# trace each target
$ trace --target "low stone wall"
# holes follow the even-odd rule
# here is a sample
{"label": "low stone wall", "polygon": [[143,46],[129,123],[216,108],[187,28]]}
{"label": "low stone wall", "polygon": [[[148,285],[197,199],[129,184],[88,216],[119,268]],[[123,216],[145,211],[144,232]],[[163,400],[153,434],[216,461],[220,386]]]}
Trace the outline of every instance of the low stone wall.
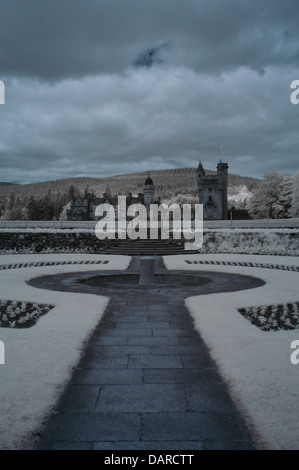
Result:
{"label": "low stone wall", "polygon": [[[104,251],[107,248],[120,243],[118,240],[106,240],[100,241],[95,235],[93,231],[73,232],[60,230],[48,232],[42,230],[37,232],[33,231],[8,231],[4,230],[0,232],[0,254],[19,253],[60,253],[64,252],[73,253],[91,253]],[[299,231],[278,231],[266,230],[241,232],[236,230],[227,230],[225,231],[212,231],[204,233],[204,241],[199,253],[216,253],[257,254],[280,255],[299,256]],[[179,244],[179,240],[173,240],[172,244]]]}

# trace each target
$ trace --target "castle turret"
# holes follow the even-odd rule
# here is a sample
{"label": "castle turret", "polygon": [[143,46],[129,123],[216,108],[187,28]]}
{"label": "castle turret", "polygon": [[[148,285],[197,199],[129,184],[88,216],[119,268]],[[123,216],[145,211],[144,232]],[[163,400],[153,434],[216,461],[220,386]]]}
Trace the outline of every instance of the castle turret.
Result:
{"label": "castle turret", "polygon": [[148,176],[145,181],[144,192],[144,204],[148,211],[149,211],[150,205],[154,203],[154,198],[155,188],[152,180],[149,173],[148,172]]}
{"label": "castle turret", "polygon": [[201,162],[200,160],[197,169],[197,179],[198,191],[199,203],[202,204],[203,202],[203,198],[202,200],[203,194],[203,182],[205,174],[204,168],[203,167]]}
{"label": "castle turret", "polygon": [[205,172],[203,168],[201,160],[200,159],[197,169],[197,174],[204,176],[205,174]]}

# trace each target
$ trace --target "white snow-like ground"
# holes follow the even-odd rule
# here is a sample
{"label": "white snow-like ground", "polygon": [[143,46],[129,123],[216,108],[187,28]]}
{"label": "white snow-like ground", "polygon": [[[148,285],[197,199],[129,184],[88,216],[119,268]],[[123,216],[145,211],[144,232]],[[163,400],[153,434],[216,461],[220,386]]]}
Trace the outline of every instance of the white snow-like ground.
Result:
{"label": "white snow-like ground", "polygon": [[[293,340],[299,340],[299,330],[270,332],[261,331],[238,313],[237,308],[250,306],[299,300],[298,272],[272,269],[235,266],[188,264],[184,260],[253,262],[286,266],[299,266],[299,257],[238,255],[195,255],[164,256],[164,261],[168,269],[179,269],[230,272],[250,275],[264,279],[267,283],[259,288],[231,293],[196,296],[185,301],[194,319],[196,327],[207,344],[237,404],[265,447],[269,449],[299,449],[299,409],[298,405],[299,365],[293,365],[290,360],[291,350],[290,345]],[[127,269],[131,257],[79,254],[41,255],[0,255],[0,265],[27,263],[46,261],[67,261],[78,262],[82,261],[109,260],[108,264],[82,264],[30,267],[0,271],[0,298],[52,304],[56,307],[38,320],[36,325],[28,329],[14,329],[0,328],[0,340],[5,343],[6,364],[0,366],[0,449],[15,449],[26,448],[27,438],[37,429],[56,401],[79,359],[82,349],[101,317],[108,302],[108,298],[93,295],[47,291],[28,286],[26,280],[41,275],[73,271]]]}
{"label": "white snow-like ground", "polygon": [[213,271],[235,273],[258,277],[267,283],[262,287],[230,293],[224,293],[196,296],[186,299],[186,304],[192,315],[197,329],[206,343],[237,405],[245,417],[247,422],[259,438],[261,448],[283,450],[299,450],[299,365],[292,365],[290,358],[292,351],[290,347],[292,341],[299,340],[299,330],[279,331],[262,331],[243,317],[236,309],[247,306],[254,306],[299,300],[299,272],[292,272],[284,270],[235,266],[188,264],[184,260],[252,262],[288,266],[299,266],[299,257],[236,255],[196,255],[164,256],[165,265],[169,269],[179,269]]}
{"label": "white snow-like ground", "polygon": [[26,285],[27,280],[42,275],[76,271],[96,271],[127,268],[131,258],[126,256],[114,256],[78,254],[69,255],[5,255],[0,257],[0,264],[30,263],[40,261],[69,261],[74,262],[87,261],[109,260],[108,264],[82,264],[31,267],[25,268],[0,270],[0,299],[18,300],[55,305],[53,309],[39,319],[33,327],[26,329],[16,329],[0,328],[0,339],[5,345],[5,364],[0,364],[0,449],[17,449],[26,448],[27,438],[41,423],[55,403],[71,375],[72,368],[78,363],[82,349],[101,318],[109,299],[102,296],[43,290]]}

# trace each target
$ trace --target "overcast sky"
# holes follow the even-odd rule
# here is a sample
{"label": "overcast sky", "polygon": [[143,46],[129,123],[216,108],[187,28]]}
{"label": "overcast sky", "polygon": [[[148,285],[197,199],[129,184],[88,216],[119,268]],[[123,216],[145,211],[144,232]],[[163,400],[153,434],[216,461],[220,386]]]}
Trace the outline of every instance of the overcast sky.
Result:
{"label": "overcast sky", "polygon": [[158,169],[185,167],[197,167],[199,159],[207,169],[214,169],[222,154],[232,173],[256,177],[273,168],[293,174],[299,169],[299,105],[290,104],[291,82],[299,79],[299,0],[0,0],[0,78],[5,84],[5,104],[0,106],[1,119],[0,136],[0,181],[32,182],[82,176],[106,176]]}

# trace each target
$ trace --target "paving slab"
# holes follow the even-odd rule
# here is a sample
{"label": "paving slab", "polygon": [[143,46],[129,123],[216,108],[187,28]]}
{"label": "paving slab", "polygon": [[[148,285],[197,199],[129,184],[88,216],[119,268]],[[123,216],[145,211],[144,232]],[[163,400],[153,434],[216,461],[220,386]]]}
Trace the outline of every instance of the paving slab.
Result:
{"label": "paving slab", "polygon": [[[193,287],[142,288],[122,285],[106,288],[105,294],[111,298],[103,318],[99,323],[84,351],[82,357],[67,386],[45,424],[35,449],[130,450],[202,450],[207,449],[244,450],[255,448],[254,438],[250,434],[242,417],[236,408],[203,340],[195,329],[192,319],[184,304],[184,299],[191,295],[209,292],[224,290],[255,287],[254,280],[230,275],[227,280],[222,272],[220,277],[212,278],[210,284]],[[59,274],[56,280],[56,289],[70,289],[73,281],[76,292],[82,288],[84,292],[103,293],[103,288],[79,285],[80,274],[71,273],[68,282],[63,282]],[[136,272],[138,260],[134,258],[127,273]],[[157,258],[157,272],[166,272],[161,260]],[[41,280],[40,287],[47,288],[46,280]],[[55,280],[51,279],[51,288],[55,287]]]}
{"label": "paving slab", "polygon": [[134,384],[138,385],[143,383],[143,378],[144,374],[142,369],[113,368],[106,369],[102,368],[98,369],[94,368],[77,368],[74,373],[72,379],[72,384],[99,384],[103,385],[108,384],[116,384],[120,385],[125,384]]}
{"label": "paving slab", "polygon": [[[221,380],[217,374],[216,376],[214,368],[205,367],[191,368],[178,369],[174,368],[152,369],[145,369],[143,372],[143,383],[182,383],[186,385],[196,384],[196,387],[203,383],[206,383],[210,385],[216,385],[220,384],[223,391],[223,384]],[[224,390],[225,396],[227,395]]]}
{"label": "paving slab", "polygon": [[103,385],[96,404],[95,411],[134,412],[144,413],[151,412],[160,413],[176,411],[182,411],[184,412],[188,410],[188,400],[185,393],[185,389],[183,384],[146,384],[121,385]]}

